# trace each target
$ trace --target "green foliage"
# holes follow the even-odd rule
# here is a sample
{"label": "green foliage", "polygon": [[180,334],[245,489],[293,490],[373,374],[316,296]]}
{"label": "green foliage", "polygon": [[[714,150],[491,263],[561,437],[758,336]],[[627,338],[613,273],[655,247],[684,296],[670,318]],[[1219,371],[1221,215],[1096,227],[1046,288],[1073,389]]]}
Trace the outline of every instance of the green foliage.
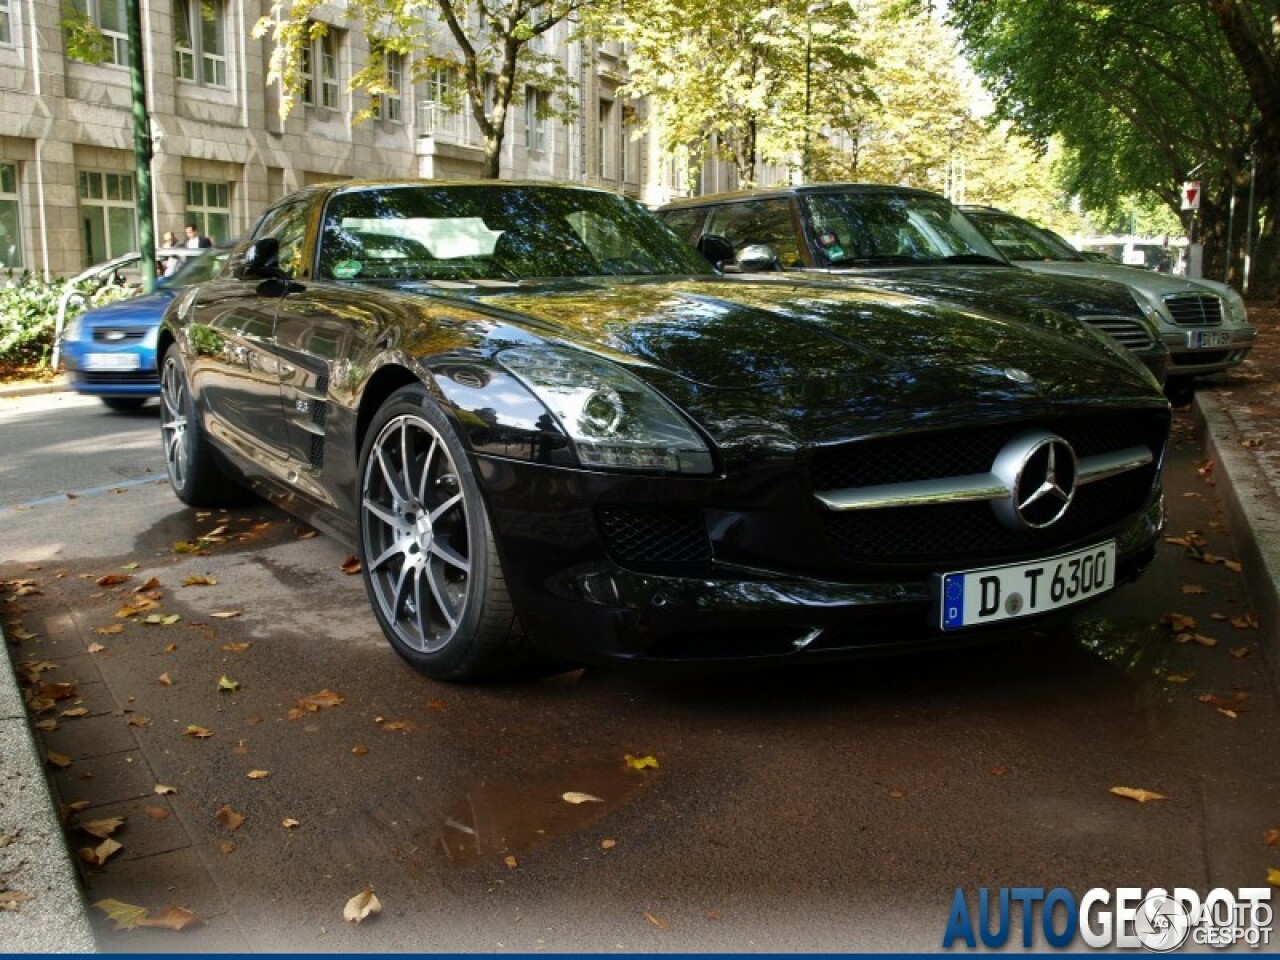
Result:
{"label": "green foliage", "polygon": [[[46,361],[52,350],[59,300],[67,285],[66,281],[57,279],[46,280],[28,270],[16,275],[11,272],[0,286],[0,361],[20,363],[40,363]],[[101,306],[137,295],[136,288],[115,284],[99,285],[90,279],[78,287],[84,296],[69,298],[66,319],[88,308]]]}
{"label": "green foliage", "polygon": [[64,0],[61,6],[61,19],[59,23],[63,33],[66,54],[69,58],[92,64],[98,64],[107,60],[111,53],[110,42],[93,21],[85,10],[71,0]]}
{"label": "green foliage", "polygon": [[861,52],[859,16],[851,0],[783,0],[762,6],[726,0],[635,0],[597,11],[590,25],[603,35],[629,44],[629,81],[621,92],[633,98],[652,97],[656,106],[645,123],[669,153],[684,151],[693,170],[709,155],[733,162],[743,185],[755,183],[761,163],[797,164],[819,144],[824,130],[842,130],[855,120],[857,106],[868,96],[863,78],[869,61]]}

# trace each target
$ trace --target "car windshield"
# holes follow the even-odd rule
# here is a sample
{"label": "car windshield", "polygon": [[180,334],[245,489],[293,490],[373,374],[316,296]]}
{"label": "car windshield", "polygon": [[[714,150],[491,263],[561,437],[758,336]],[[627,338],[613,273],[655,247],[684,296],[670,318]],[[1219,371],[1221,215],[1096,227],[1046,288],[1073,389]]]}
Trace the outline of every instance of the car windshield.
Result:
{"label": "car windshield", "polygon": [[173,274],[166,278],[166,285],[174,287],[183,287],[210,280],[219,274],[229,255],[229,250],[222,250],[185,258]]}
{"label": "car windshield", "polygon": [[1013,261],[1080,261],[1084,258],[1064,240],[1054,234],[1027,221],[1013,217],[988,215],[975,213],[970,215],[978,227],[1003,255]]}
{"label": "car windshield", "polygon": [[883,191],[846,191],[803,194],[802,211],[814,246],[832,268],[883,265],[904,265],[954,263],[1007,263],[1002,256],[973,225],[947,200],[932,195]]}
{"label": "car windshield", "polygon": [[325,211],[318,262],[320,277],[351,281],[390,280],[435,281],[518,280],[528,278],[677,275],[711,273],[708,264],[646,209],[627,199],[607,192],[521,185],[470,186],[413,186],[343,191],[331,198]]}

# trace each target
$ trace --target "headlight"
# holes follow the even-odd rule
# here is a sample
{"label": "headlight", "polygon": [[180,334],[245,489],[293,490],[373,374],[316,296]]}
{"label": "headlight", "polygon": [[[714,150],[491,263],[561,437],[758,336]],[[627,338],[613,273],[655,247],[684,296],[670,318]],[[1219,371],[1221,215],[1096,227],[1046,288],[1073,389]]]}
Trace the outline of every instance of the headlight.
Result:
{"label": "headlight", "polygon": [[75,342],[80,340],[82,335],[82,314],[77,314],[71,318],[65,323],[62,334],[62,337],[65,342]]}
{"label": "headlight", "polygon": [[1247,310],[1242,295],[1235,290],[1229,287],[1222,292],[1230,320],[1234,323],[1247,326],[1248,321]]}
{"label": "headlight", "polygon": [[707,445],[667,401],[624,368],[590,355],[566,349],[515,348],[500,353],[497,360],[544,404],[573,444],[580,461],[585,467],[707,475],[713,471],[712,458]]}

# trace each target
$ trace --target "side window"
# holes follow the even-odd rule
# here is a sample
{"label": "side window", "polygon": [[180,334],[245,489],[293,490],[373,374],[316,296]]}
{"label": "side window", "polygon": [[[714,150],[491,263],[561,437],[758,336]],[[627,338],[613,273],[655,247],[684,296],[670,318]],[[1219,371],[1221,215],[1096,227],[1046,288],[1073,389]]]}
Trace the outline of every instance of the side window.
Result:
{"label": "side window", "polygon": [[698,229],[704,212],[704,208],[688,208],[668,211],[661,214],[661,218],[667,227],[688,243],[695,244],[700,234]]}
{"label": "side window", "polygon": [[803,266],[789,200],[785,198],[776,199],[731,203],[711,210],[702,233],[723,236],[736,250],[748,244],[770,244],[784,267]]}
{"label": "side window", "polygon": [[268,212],[260,222],[254,233],[254,240],[272,236],[279,241],[279,266],[290,276],[296,277],[303,265],[301,261],[310,205],[303,201],[284,205]]}

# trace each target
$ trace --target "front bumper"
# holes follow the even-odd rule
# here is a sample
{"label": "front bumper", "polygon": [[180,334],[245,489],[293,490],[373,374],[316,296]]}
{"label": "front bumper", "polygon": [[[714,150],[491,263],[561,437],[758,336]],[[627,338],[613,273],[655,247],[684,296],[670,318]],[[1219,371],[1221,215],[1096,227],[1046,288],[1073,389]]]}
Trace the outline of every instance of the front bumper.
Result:
{"label": "front bumper", "polygon": [[[159,377],[154,346],[132,344],[114,347],[94,342],[69,342],[64,345],[61,363],[68,374],[72,388],[79,393],[92,396],[121,396],[144,397],[158,396],[160,391]],[[110,369],[108,364],[91,370],[88,358],[91,354],[99,357],[110,356],[121,369]],[[132,365],[134,369],[123,369]]]}
{"label": "front bumper", "polygon": [[[717,558],[668,571],[637,569],[618,561],[600,532],[592,504],[632,495],[651,502],[711,502],[706,495],[725,481],[661,480],[609,477],[480,458],[479,462],[507,584],[522,624],[535,644],[549,654],[575,662],[639,661],[677,663],[846,659],[973,643],[1072,615],[1079,607],[982,627],[943,632],[939,626],[938,576],[956,567],[922,557],[911,565],[864,570],[840,579],[784,568],[783,558],[773,565],[726,562]],[[1118,530],[1098,532],[1097,539],[1115,538],[1117,545],[1116,585],[1135,578],[1151,559],[1164,520],[1163,499],[1158,492],[1143,511]],[[734,511],[706,510],[713,545],[718,521],[728,531]],[[795,518],[765,516],[761,525],[795,529],[802,538],[802,524]],[[987,557],[991,563],[1032,561],[1041,555],[1034,552]],[[654,487],[669,486],[666,499],[654,499]],[[730,497],[750,496],[751,490],[717,491]],[[761,533],[758,544],[765,555],[770,534]],[[794,556],[804,554],[808,545],[793,542]]]}
{"label": "front bumper", "polygon": [[[1202,330],[1180,330],[1163,334],[1162,339],[1168,347],[1170,356],[1169,375],[1178,377],[1217,373],[1231,369],[1243,363],[1251,350],[1256,338],[1256,329],[1252,327],[1234,327]],[[1204,343],[1204,335],[1218,335],[1215,342]]]}

